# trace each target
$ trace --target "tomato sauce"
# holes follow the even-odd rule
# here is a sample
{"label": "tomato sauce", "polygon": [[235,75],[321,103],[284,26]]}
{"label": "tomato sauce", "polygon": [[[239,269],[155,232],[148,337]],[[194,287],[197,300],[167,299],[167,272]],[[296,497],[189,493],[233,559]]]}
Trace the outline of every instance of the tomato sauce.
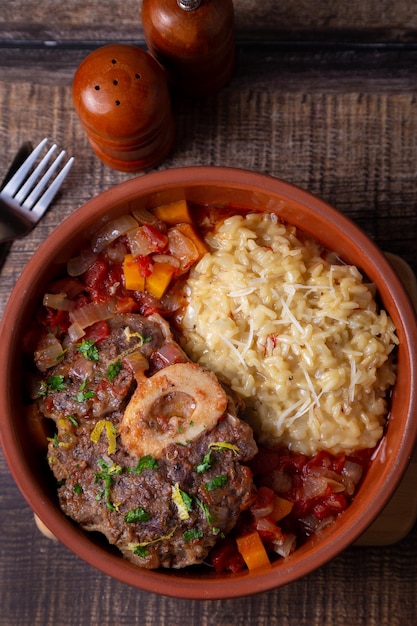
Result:
{"label": "tomato sauce", "polygon": [[[257,454],[249,464],[257,490],[256,496],[248,510],[243,513],[235,529],[212,550],[209,561],[216,572],[228,571],[236,572],[245,568],[246,564],[237,547],[236,537],[257,531],[271,560],[288,555],[310,536],[334,521],[351,503],[370,462],[372,450],[361,451],[353,455],[333,455],[323,450],[313,457],[294,453],[285,448],[269,448],[261,445]],[[50,293],[64,293],[71,302],[73,310],[82,309],[89,304],[114,302],[118,313],[139,313],[146,316],[156,312],[173,322],[184,296],[183,286],[187,271],[177,271],[161,299],[144,290],[126,290],[123,273],[123,255],[130,251],[128,239],[122,235],[94,257],[94,262],[79,276],[62,278],[49,286]],[[151,273],[156,254],[168,253],[169,233],[151,225],[145,225],[143,233],[148,240],[150,254],[138,256],[139,273],[146,277]],[[37,323],[44,330],[54,329],[58,336],[68,332],[71,322],[69,311],[44,307],[38,312]],[[197,224],[201,232],[212,227],[219,219],[237,212],[233,207],[218,209],[212,207],[197,215]],[[86,326],[83,338],[98,343],[110,335],[107,320],[100,320]],[[186,262],[183,267],[190,267]]]}

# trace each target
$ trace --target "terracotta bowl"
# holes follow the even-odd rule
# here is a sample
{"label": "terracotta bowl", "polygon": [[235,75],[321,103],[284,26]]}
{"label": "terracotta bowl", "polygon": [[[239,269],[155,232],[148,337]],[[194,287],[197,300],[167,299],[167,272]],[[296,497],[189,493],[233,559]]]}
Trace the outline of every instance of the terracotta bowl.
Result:
{"label": "terracotta bowl", "polygon": [[[55,536],[81,558],[108,575],[135,587],[160,594],[185,598],[210,599],[230,598],[257,593],[284,585],[308,574],[334,557],[358,538],[379,514],[394,492],[413,452],[417,435],[417,324],[414,311],[400,280],[385,256],[357,226],[321,200],[300,189],[272,177],[235,169],[215,167],[189,167],[153,173],[125,182],[92,199],[66,219],[39,248],[23,272],[11,296],[2,321],[0,344],[0,411],[1,437],[5,455],[15,480],[31,508]],[[398,356],[398,379],[393,393],[391,412],[385,436],[354,501],[335,523],[310,540],[287,558],[276,561],[271,567],[234,574],[217,575],[208,569],[164,570],[153,571],[136,568],[98,538],[81,530],[60,512],[54,492],[54,484],[44,458],[30,439],[23,409],[22,337],[48,282],[62,270],[66,261],[101,224],[129,210],[130,205],[148,207],[185,198],[198,203],[234,203],[255,210],[275,211],[285,219],[311,234],[350,263],[357,265],[376,285],[383,304],[395,323],[400,341]]]}

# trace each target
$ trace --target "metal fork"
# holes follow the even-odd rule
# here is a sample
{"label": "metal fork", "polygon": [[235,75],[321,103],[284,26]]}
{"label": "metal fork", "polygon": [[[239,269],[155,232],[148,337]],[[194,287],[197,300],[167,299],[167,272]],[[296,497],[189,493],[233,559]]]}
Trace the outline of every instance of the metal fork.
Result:
{"label": "metal fork", "polygon": [[[35,167],[35,163],[49,140],[45,137],[34,149],[29,156],[0,192],[0,243],[14,240],[28,234],[36,225],[45,213],[60,188],[74,161],[72,156],[52,181],[66,154],[63,149],[56,158],[51,162],[53,155],[57,148],[56,144],[52,145]],[[45,190],[51,180],[49,187]]]}

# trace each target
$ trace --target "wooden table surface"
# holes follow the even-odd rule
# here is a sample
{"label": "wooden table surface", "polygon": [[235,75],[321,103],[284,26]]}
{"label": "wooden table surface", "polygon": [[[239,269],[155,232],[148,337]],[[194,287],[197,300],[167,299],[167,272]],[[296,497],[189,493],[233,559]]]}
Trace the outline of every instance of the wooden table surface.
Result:
{"label": "wooden table surface", "polygon": [[[197,102],[176,96],[173,101],[177,132],[174,150],[158,169],[189,165],[229,165],[263,172],[291,181],[319,195],[357,222],[384,250],[399,255],[417,271],[417,4],[410,0],[396,3],[372,0],[341,1],[283,0],[235,0],[238,64],[231,83],[217,95]],[[96,571],[61,545],[46,538],[35,527],[31,511],[18,490],[1,455],[0,460],[0,626],[100,626],[149,625],[232,626],[412,626],[417,624],[417,529],[415,525],[393,544],[386,536],[383,545],[355,545],[317,571],[291,585],[251,597],[227,601],[189,601],[155,595],[128,587]],[[41,224],[27,237],[14,244],[0,275],[0,316],[18,276],[36,248],[59,222],[92,196],[132,177],[105,167],[94,157],[72,107],[71,81],[78,64],[93,48],[113,41],[143,44],[139,0],[75,0],[59,3],[54,0],[9,0],[0,6],[0,179],[22,141],[49,136],[77,159],[61,193]]]}

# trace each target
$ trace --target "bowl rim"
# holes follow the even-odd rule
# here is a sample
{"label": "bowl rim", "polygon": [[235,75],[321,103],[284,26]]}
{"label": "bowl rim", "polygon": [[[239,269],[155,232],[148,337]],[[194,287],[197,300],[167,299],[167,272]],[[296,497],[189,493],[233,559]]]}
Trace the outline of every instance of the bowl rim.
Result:
{"label": "bowl rim", "polygon": [[[224,599],[256,594],[293,582],[325,564],[350,545],[368,528],[393,495],[410,460],[417,440],[417,396],[409,398],[408,417],[397,453],[401,456],[392,467],[378,495],[378,504],[364,510],[349,527],[342,523],[332,529],[332,541],[327,542],[318,553],[310,554],[299,547],[274,576],[274,567],[217,578],[204,575],[196,579],[175,569],[175,573],[160,570],[143,570],[96,546],[86,534],[57,509],[56,505],[46,500],[42,488],[28,471],[29,467],[20,454],[17,463],[15,451],[21,449],[15,429],[8,416],[9,399],[6,393],[0,393],[0,439],[7,464],[18,487],[32,509],[58,539],[81,558],[99,570],[129,585],[161,595],[193,599]],[[402,297],[401,317],[406,338],[412,389],[417,387],[417,322],[414,308],[395,270],[382,252],[357,224],[319,197],[293,184],[273,176],[244,169],[218,166],[190,166],[157,171],[122,182],[90,199],[59,224],[34,253],[19,277],[7,303],[0,326],[0,368],[4,375],[0,379],[0,389],[7,390],[10,375],[5,358],[14,345],[13,333],[7,330],[22,319],[21,307],[27,294],[34,290],[32,271],[38,266],[45,267],[51,254],[58,256],[62,234],[70,232],[80,222],[97,223],[105,204],[109,211],[137,197],[180,186],[190,189],[203,185],[223,186],[232,189],[258,189],[262,194],[284,196],[292,202],[307,206],[309,210],[336,224],[365,256],[371,251],[391,286],[390,295],[394,304],[398,294]]]}

